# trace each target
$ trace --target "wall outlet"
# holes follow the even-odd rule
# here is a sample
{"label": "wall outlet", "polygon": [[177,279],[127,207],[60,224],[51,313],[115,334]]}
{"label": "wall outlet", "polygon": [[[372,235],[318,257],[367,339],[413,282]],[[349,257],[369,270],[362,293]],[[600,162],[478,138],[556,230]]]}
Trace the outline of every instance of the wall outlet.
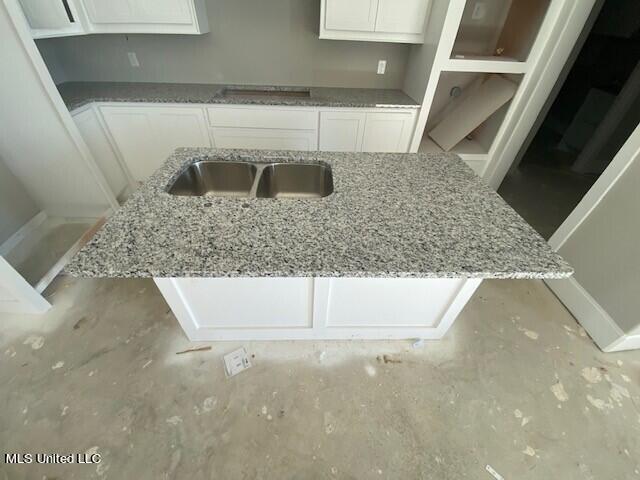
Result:
{"label": "wall outlet", "polygon": [[475,3],[474,8],[472,14],[472,20],[480,20],[484,19],[487,13],[487,6],[485,2],[480,2],[480,1]]}
{"label": "wall outlet", "polygon": [[128,57],[131,67],[137,68],[140,67],[140,64],[138,60],[137,56],[135,52],[128,52]]}
{"label": "wall outlet", "polygon": [[377,73],[378,74],[380,75],[385,74],[386,70],[387,62],[386,60],[379,60],[378,64]]}

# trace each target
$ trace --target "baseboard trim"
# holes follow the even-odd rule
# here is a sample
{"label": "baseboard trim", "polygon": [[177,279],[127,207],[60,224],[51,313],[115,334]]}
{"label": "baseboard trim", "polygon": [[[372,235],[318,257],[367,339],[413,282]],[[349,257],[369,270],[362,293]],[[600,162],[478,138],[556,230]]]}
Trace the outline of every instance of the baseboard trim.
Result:
{"label": "baseboard trim", "polygon": [[568,279],[556,280],[545,280],[546,284],[571,313],[587,332],[602,351],[607,352],[615,352],[640,348],[640,335],[627,335],[597,302],[579,283],[574,277]]}
{"label": "baseboard trim", "polygon": [[23,240],[32,234],[47,218],[47,215],[43,210],[33,217],[12,235],[0,246],[0,256],[6,256]]}

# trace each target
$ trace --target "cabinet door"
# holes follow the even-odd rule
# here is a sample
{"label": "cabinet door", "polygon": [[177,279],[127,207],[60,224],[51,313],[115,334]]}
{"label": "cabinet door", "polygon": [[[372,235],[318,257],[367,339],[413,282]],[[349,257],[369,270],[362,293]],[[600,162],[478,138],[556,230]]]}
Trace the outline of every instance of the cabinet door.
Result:
{"label": "cabinet door", "polygon": [[378,6],[378,0],[326,0],[325,9],[325,28],[329,30],[370,31],[374,31]]}
{"label": "cabinet door", "polygon": [[415,115],[413,112],[392,112],[388,113],[384,112],[377,113],[367,113],[366,120],[362,151],[367,152],[407,152],[413,131]]}
{"label": "cabinet door", "polygon": [[335,151],[358,152],[362,150],[363,137],[366,115],[365,113],[351,112],[325,111],[320,113],[320,128],[319,151]]}
{"label": "cabinet door", "polygon": [[120,106],[104,106],[100,109],[106,124],[123,158],[135,180],[144,181],[161,166],[177,147],[206,147],[211,145],[207,133],[203,110],[199,108],[177,107],[142,107]]}
{"label": "cabinet door", "polygon": [[176,148],[183,147],[211,147],[211,142],[209,137],[203,108],[177,107],[160,107],[152,108],[151,117],[152,128],[155,136],[156,146],[161,158],[160,163],[153,167],[151,174],[171,155]]}
{"label": "cabinet door", "polygon": [[83,0],[90,21],[95,24],[193,24],[193,19],[190,0]]}
{"label": "cabinet door", "polygon": [[431,0],[379,0],[379,4],[375,28],[376,32],[418,34],[423,34],[426,17],[430,7]]}
{"label": "cabinet door", "polygon": [[215,127],[211,129],[214,142],[216,148],[230,148],[280,150],[288,150],[311,151],[317,150],[317,132],[313,130],[266,129],[254,128],[237,128]]}
{"label": "cabinet door", "polygon": [[150,117],[146,109],[131,107],[101,107],[101,113],[122,157],[135,180],[142,181],[156,168],[160,165],[161,159],[155,143],[155,137],[153,133]]}
{"label": "cabinet door", "polygon": [[68,14],[63,0],[20,0],[21,6],[29,24],[32,29],[59,29],[67,27],[74,21],[69,10]]}
{"label": "cabinet door", "polygon": [[100,169],[112,190],[114,196],[118,197],[128,185],[128,178],[126,173],[121,166],[116,154],[103,129],[93,108],[88,109],[72,116],[83,138]]}

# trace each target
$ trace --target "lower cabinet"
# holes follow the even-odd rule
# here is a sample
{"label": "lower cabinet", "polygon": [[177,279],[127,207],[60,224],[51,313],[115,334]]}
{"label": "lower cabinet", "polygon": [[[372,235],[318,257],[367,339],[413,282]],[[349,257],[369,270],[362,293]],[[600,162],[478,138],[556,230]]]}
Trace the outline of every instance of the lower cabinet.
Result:
{"label": "lower cabinet", "polygon": [[73,118],[83,138],[106,180],[115,196],[120,198],[125,192],[128,187],[133,187],[133,182],[126,168],[122,166],[115,150],[106,133],[94,108],[90,107],[73,114]]}
{"label": "lower cabinet", "polygon": [[203,109],[199,107],[165,106],[142,106],[119,105],[115,106],[101,106],[100,111],[122,157],[135,181],[143,181],[158,169],[177,147],[210,147],[211,143],[209,138]]}
{"label": "lower cabinet", "polygon": [[445,278],[290,278],[259,277],[255,278],[153,278],[190,341],[242,340],[349,339],[438,339],[445,334],[480,283],[481,279]]}
{"label": "lower cabinet", "polygon": [[319,151],[336,151],[357,152],[362,151],[362,145],[366,119],[366,113],[362,113],[353,111],[346,112],[334,111],[322,111],[320,114],[320,124],[319,147]]}
{"label": "lower cabinet", "polygon": [[417,109],[360,109],[354,108],[326,109],[311,107],[291,107],[228,105],[219,106],[121,103],[99,103],[72,114],[82,134],[116,195],[120,194],[125,186],[135,187],[136,182],[143,182],[163,164],[177,147],[204,147],[279,150],[365,152],[407,152],[416,122]]}
{"label": "lower cabinet", "polygon": [[211,129],[212,136],[215,148],[240,148],[274,150],[289,150],[310,151],[317,150],[317,130],[309,130],[275,129],[249,128],[238,128],[216,127]]}
{"label": "lower cabinet", "polygon": [[417,110],[411,110],[376,112],[370,112],[323,110],[320,114],[320,124],[319,147],[321,151],[383,152],[408,152],[409,146],[415,125]]}

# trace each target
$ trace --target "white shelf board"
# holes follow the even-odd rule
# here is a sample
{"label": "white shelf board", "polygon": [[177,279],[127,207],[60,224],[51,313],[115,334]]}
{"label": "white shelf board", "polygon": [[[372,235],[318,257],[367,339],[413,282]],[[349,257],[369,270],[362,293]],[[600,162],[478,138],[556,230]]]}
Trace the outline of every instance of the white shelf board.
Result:
{"label": "white shelf board", "polygon": [[492,73],[525,74],[528,70],[528,66],[527,62],[518,61],[512,58],[495,56],[472,56],[468,55],[463,58],[451,58],[447,61],[443,70],[447,71],[464,72]]}
{"label": "white shelf board", "polygon": [[44,213],[37,216],[14,235],[15,239],[2,245],[1,249],[6,261],[34,288],[41,294],[83,245],[87,243],[104,222],[104,218],[81,218],[47,217]]}
{"label": "white shelf board", "polygon": [[[477,161],[488,161],[489,157],[488,152],[475,140],[465,138],[449,152],[457,154],[464,160]],[[438,146],[427,134],[425,134],[420,145],[418,152],[421,153],[443,153],[443,149]]]}

